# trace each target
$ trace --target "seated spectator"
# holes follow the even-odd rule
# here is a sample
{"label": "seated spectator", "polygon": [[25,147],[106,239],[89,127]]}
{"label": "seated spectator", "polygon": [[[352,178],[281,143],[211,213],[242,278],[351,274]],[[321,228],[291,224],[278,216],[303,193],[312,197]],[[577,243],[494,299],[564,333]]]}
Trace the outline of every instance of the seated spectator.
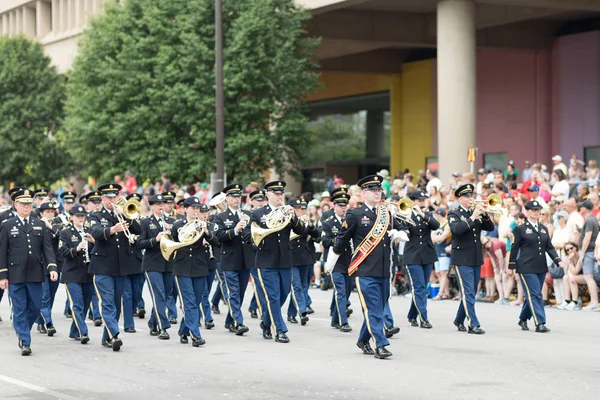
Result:
{"label": "seated spectator", "polygon": [[600,169],[598,168],[598,164],[596,160],[590,160],[588,161],[588,165],[586,168],[586,177],[587,181],[591,184],[593,184],[599,181],[600,179]]}
{"label": "seated spectator", "polygon": [[581,181],[582,174],[583,172],[582,167],[585,165],[582,160],[578,160],[575,154],[571,156],[570,165],[568,172],[568,179],[570,183],[577,183]]}

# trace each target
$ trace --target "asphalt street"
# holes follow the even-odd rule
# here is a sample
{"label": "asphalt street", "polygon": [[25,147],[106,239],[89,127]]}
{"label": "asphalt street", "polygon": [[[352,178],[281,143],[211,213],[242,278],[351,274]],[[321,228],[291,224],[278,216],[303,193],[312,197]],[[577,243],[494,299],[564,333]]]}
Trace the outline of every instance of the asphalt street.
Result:
{"label": "asphalt street", "polygon": [[[457,332],[452,323],[458,303],[453,301],[429,302],[429,318],[434,327],[430,330],[410,327],[405,317],[411,299],[395,296],[391,301],[391,308],[401,332],[393,338],[388,348],[395,355],[386,361],[362,354],[355,344],[362,320],[357,295],[352,294],[354,313],[349,320],[354,332],[342,333],[330,327],[329,306],[332,291],[311,290],[315,312],[306,326],[289,324],[290,343],[284,344],[263,340],[257,321],[245,313],[245,323],[251,329],[244,337],[238,337],[223,329],[224,313],[215,316],[216,328],[200,331],[208,343],[200,348],[179,344],[175,328],[171,329],[171,341],[161,341],[149,335],[145,320],[136,319],[137,333],[121,333],[124,345],[119,353],[100,346],[101,330],[89,321],[91,342],[85,346],[67,337],[71,321],[62,315],[66,293],[61,285],[58,292],[53,317],[58,333],[51,338],[32,330],[32,356],[21,357],[10,319],[6,296],[0,306],[0,399],[102,399],[121,400],[154,398],[217,399],[418,399],[569,399],[594,397],[600,391],[600,339],[600,313],[560,311],[547,308],[549,335],[521,331],[517,324],[519,307],[488,304],[477,304],[478,316],[487,334],[480,336]],[[150,305],[150,297],[146,291],[145,300]]]}

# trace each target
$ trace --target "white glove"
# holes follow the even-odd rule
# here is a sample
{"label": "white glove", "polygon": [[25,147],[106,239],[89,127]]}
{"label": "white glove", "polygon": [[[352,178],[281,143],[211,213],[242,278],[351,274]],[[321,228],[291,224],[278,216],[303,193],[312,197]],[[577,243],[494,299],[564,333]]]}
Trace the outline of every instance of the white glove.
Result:
{"label": "white glove", "polygon": [[330,273],[332,273],[336,264],[338,259],[339,259],[340,255],[333,253],[335,252],[331,249],[330,248],[327,259],[325,263],[325,270]]}
{"label": "white glove", "polygon": [[408,234],[404,231],[400,231],[393,229],[388,232],[392,241],[408,242],[409,240]]}

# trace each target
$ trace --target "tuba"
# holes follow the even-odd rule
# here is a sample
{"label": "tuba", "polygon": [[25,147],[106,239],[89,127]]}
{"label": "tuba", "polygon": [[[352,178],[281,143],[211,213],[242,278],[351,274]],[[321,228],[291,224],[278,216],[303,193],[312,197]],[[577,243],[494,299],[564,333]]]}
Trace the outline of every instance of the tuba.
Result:
{"label": "tuba", "polygon": [[292,218],[292,214],[285,209],[285,205],[274,209],[268,214],[265,217],[265,223],[268,228],[262,228],[255,222],[252,223],[251,228],[251,234],[253,245],[259,246],[266,236],[282,230],[288,226]]}
{"label": "tuba", "polygon": [[207,228],[207,223],[196,219],[187,223],[178,230],[179,242],[174,241],[170,234],[164,233],[160,243],[160,247],[161,253],[165,259],[165,260],[170,261],[177,250],[184,247],[193,245],[204,236],[204,232]]}

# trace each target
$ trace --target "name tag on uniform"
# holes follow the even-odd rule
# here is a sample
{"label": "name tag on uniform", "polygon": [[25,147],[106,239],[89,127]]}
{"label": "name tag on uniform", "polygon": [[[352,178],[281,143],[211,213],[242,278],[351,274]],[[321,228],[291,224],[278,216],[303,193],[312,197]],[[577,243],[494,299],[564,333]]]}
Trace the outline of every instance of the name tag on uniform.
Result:
{"label": "name tag on uniform", "polygon": [[100,221],[101,225],[103,226],[107,226],[108,224],[108,220],[104,218],[103,217]]}
{"label": "name tag on uniform", "polygon": [[361,220],[361,225],[371,225],[372,223],[371,218],[370,220],[367,216],[363,216],[363,218]]}
{"label": "name tag on uniform", "polygon": [[336,233],[340,230],[336,227],[333,227],[332,229],[332,233]]}
{"label": "name tag on uniform", "polygon": [[547,232],[543,229],[541,229],[540,231],[541,233],[545,233]]}
{"label": "name tag on uniform", "polygon": [[150,225],[149,223],[149,228],[152,229],[156,229],[157,227],[155,224],[151,223]]}
{"label": "name tag on uniform", "polygon": [[17,226],[13,226],[11,230],[11,234],[12,233],[18,232],[18,230]]}
{"label": "name tag on uniform", "polygon": [[526,228],[526,232],[524,233],[528,234],[532,234],[533,233],[532,229],[528,228]]}
{"label": "name tag on uniform", "polygon": [[42,230],[42,227],[40,226],[35,226],[31,229],[36,230]]}
{"label": "name tag on uniform", "polygon": [[233,226],[233,221],[232,221],[228,219],[227,218],[224,222],[224,224],[227,228],[231,228],[229,227]]}
{"label": "name tag on uniform", "polygon": [[77,236],[73,235],[72,236],[71,241],[76,242],[80,241],[79,240],[79,238]]}

